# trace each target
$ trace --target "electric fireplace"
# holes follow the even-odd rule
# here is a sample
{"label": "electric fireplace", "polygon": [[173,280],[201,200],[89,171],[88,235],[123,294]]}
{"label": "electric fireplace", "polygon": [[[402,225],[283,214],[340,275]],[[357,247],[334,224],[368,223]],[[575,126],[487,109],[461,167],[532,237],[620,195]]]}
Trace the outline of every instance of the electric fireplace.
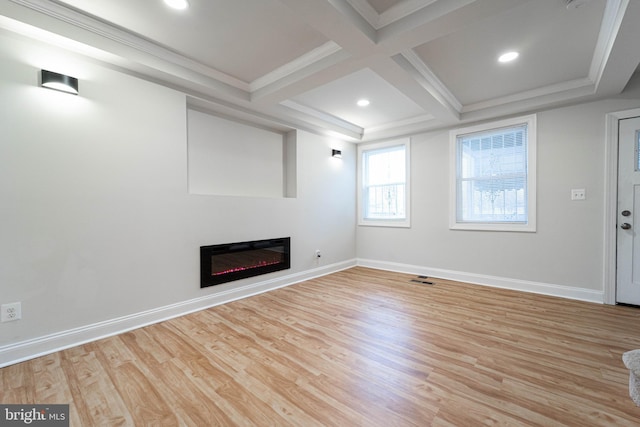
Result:
{"label": "electric fireplace", "polygon": [[201,276],[201,288],[273,272],[290,268],[290,237],[204,246],[200,246]]}

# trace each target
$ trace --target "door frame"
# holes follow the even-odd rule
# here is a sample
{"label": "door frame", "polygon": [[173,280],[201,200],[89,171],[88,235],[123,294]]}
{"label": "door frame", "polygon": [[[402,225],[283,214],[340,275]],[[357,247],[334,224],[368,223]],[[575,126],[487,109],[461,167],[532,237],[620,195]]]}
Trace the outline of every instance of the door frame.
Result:
{"label": "door frame", "polygon": [[603,300],[605,304],[616,304],[616,282],[617,270],[616,266],[617,240],[617,209],[618,199],[617,195],[618,173],[619,120],[621,120],[640,116],[640,108],[606,113],[605,134],[605,176],[604,242]]}

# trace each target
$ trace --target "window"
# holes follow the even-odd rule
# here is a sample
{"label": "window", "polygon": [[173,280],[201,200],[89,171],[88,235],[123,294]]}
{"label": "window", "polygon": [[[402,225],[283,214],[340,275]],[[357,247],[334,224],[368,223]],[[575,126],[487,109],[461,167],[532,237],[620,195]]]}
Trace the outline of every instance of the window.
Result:
{"label": "window", "polygon": [[410,227],[409,202],[410,197],[409,184],[409,162],[410,146],[408,138],[375,144],[358,146],[358,197],[359,225],[367,225],[401,227]]}
{"label": "window", "polygon": [[536,210],[535,200],[536,170],[536,115],[450,131],[450,145],[452,165],[451,187],[450,228],[455,229],[510,231],[525,231],[534,232],[536,228],[535,216]]}

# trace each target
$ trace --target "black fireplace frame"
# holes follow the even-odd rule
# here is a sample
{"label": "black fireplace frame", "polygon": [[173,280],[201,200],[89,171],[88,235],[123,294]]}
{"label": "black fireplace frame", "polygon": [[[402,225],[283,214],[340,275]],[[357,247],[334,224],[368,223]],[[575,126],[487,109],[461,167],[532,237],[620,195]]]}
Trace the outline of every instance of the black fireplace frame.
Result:
{"label": "black fireplace frame", "polygon": [[[239,242],[204,246],[200,246],[201,284],[201,288],[207,287],[282,270],[290,269],[290,237],[283,238],[278,238],[243,242]],[[283,248],[281,262],[273,264],[258,266],[228,272],[218,275],[212,275],[212,268],[215,256],[220,255],[238,253],[263,249],[276,248]]]}

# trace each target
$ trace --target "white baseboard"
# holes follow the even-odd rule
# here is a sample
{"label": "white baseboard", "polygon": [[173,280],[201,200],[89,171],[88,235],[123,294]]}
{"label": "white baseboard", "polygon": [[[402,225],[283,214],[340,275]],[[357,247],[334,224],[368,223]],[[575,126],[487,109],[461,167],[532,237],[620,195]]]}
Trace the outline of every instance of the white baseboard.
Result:
{"label": "white baseboard", "polygon": [[383,270],[413,274],[445,279],[492,287],[508,289],[553,296],[596,303],[604,304],[604,292],[581,288],[516,279],[462,272],[428,267],[397,263],[364,259],[358,259],[358,266],[373,268]]}
{"label": "white baseboard", "polygon": [[353,259],[296,273],[242,286],[218,293],[158,308],[113,319],[20,342],[14,343],[0,347],[0,368],[61,350],[118,334],[225,303],[255,295],[353,267],[358,263]]}

